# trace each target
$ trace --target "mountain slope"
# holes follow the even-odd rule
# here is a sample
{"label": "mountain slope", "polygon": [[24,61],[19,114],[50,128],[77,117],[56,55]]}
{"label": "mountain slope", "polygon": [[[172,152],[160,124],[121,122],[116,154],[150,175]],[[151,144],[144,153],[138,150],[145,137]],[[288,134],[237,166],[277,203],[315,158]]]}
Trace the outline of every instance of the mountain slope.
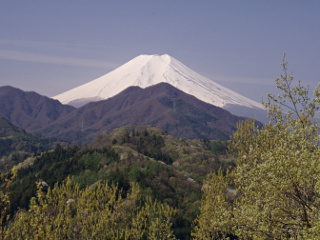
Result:
{"label": "mountain slope", "polygon": [[5,118],[1,117],[0,118],[0,137],[1,139],[6,138],[12,136],[16,134],[27,134],[24,131],[15,126],[7,120]]}
{"label": "mountain slope", "polygon": [[[158,129],[145,127],[121,127],[108,134],[104,133],[100,135],[94,143],[85,146],[66,149],[57,146],[54,150],[40,156],[35,160],[33,165],[19,171],[18,178],[13,184],[10,192],[11,202],[11,215],[19,209],[27,209],[30,205],[30,198],[36,195],[36,186],[35,182],[44,181],[52,188],[56,182],[60,183],[69,176],[76,182],[80,184],[80,188],[93,187],[99,182],[104,181],[115,184],[122,189],[122,195],[130,190],[130,182],[138,182],[143,198],[150,196],[158,201],[165,202],[177,210],[177,214],[174,218],[173,228],[178,239],[190,239],[191,226],[198,213],[202,193],[201,188],[203,180],[208,173],[221,169],[225,171],[234,166],[234,160],[223,155],[227,147],[226,142],[217,141],[189,140],[177,139]],[[66,197],[65,203],[70,197],[70,191]]]}
{"label": "mountain slope", "polygon": [[244,119],[233,115],[222,109],[206,103],[165,83],[161,83],[144,89],[137,87],[130,87],[114,97],[98,102],[90,103],[70,113],[42,129],[40,132],[48,136],[54,136],[71,141],[81,142],[82,141],[86,142],[91,140],[97,132],[104,130],[110,130],[121,126],[130,124],[139,125],[148,125],[159,128],[166,131],[171,135],[182,138],[228,139],[231,134],[236,128],[236,123]]}
{"label": "mountain slope", "polygon": [[56,120],[63,115],[71,112],[76,109],[67,105],[62,105],[59,101],[46,97],[34,92],[25,92],[19,89],[8,86],[3,86],[5,87],[0,87],[0,116],[1,116],[7,119],[15,125],[26,130],[30,132],[36,132],[41,128]]}
{"label": "mountain slope", "polygon": [[1,116],[0,118],[0,172],[5,169],[5,165],[11,166],[15,165],[22,161],[26,158],[37,153],[53,149],[56,144],[65,144],[57,139],[50,138],[46,138],[39,136],[33,135],[28,133],[22,129],[17,127]]}
{"label": "mountain slope", "polygon": [[205,102],[223,108],[232,105],[236,105],[254,109],[265,109],[262,105],[222,86],[195,72],[177,60],[170,56],[166,55],[141,55],[135,58],[111,72],[97,79],[58,95],[53,98],[58,100],[64,104],[70,104],[76,106],[81,106],[89,102],[107,99],[116,95],[127,88],[133,86],[144,88],[152,86],[162,82],[167,83],[188,94],[190,94]]}

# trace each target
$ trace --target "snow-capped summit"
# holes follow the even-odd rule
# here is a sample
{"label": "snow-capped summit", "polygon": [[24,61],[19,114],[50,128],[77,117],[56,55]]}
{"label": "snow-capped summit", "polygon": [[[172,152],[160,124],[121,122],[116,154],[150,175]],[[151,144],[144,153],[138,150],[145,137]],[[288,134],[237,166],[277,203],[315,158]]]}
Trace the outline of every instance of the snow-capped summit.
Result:
{"label": "snow-capped summit", "polygon": [[155,85],[162,82],[167,83],[186,93],[190,94],[203,101],[222,108],[226,108],[230,105],[238,105],[242,107],[258,109],[265,109],[262,105],[222,86],[199,74],[189,68],[171,56],[165,54],[163,55],[140,55],[109,73],[92,81],[65,92],[53,97],[62,103],[76,106],[80,106],[89,102],[107,99],[116,95],[129,87],[134,86],[145,88]]}

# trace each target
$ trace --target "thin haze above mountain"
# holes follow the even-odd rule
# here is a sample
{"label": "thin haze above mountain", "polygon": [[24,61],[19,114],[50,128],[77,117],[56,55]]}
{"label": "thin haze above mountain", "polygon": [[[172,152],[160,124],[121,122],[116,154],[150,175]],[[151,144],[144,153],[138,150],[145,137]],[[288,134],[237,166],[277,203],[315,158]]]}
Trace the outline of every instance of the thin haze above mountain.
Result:
{"label": "thin haze above mountain", "polygon": [[78,107],[82,106],[89,102],[107,99],[116,95],[129,87],[136,86],[142,88],[146,88],[161,83],[167,83],[186,93],[194,96],[200,100],[218,107],[227,109],[231,106],[236,106],[259,110],[263,110],[265,108],[260,104],[222,86],[192,70],[171,56],[165,54],[163,55],[140,55],[111,72],[103,76],[85,84],[65,92],[53,97],[62,103],[72,105]]}

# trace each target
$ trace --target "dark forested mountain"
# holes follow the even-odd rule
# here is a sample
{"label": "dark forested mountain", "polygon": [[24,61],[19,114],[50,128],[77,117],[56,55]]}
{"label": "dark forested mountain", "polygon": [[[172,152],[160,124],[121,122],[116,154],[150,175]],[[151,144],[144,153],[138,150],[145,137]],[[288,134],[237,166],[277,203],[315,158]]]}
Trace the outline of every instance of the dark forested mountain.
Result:
{"label": "dark forested mountain", "polygon": [[63,144],[62,142],[52,138],[48,138],[42,137],[38,135],[34,135],[30,134],[23,130],[15,126],[4,118],[0,117],[0,170],[4,169],[6,165],[11,166],[17,164],[27,158],[41,152],[53,149],[56,144]]}
{"label": "dark forested mountain", "polygon": [[72,112],[52,123],[47,127],[41,129],[41,133],[50,136],[54,136],[71,141],[87,141],[93,138],[96,133],[105,130],[109,130],[129,124],[138,125],[148,125],[159,128],[176,137],[187,138],[228,139],[231,134],[236,128],[236,123],[244,118],[238,117],[220,108],[204,102],[175,88],[165,83],[161,83],[144,89],[137,87],[130,87],[114,97],[103,101],[90,103]]}
{"label": "dark forested mountain", "polygon": [[38,94],[34,92],[25,92],[19,89],[8,86],[3,86],[5,87],[0,87],[0,116],[4,117],[17,126],[24,129],[29,132],[37,132],[41,128],[58,119],[59,117],[75,110],[75,108],[67,105],[63,105],[58,101]]}
{"label": "dark forested mountain", "polygon": [[24,129],[29,132],[36,133],[51,137],[57,137],[71,142],[80,143],[87,143],[93,140],[94,136],[98,133],[105,130],[111,130],[122,126],[131,124],[136,125],[148,125],[159,128],[176,137],[187,138],[228,139],[231,134],[236,128],[236,123],[244,118],[235,116],[220,108],[204,102],[192,96],[181,91],[166,83],[162,83],[143,89],[136,87],[131,87],[113,97],[103,101],[90,103],[78,109],[72,107],[67,105],[63,105],[58,101],[40,95],[34,92],[26,92],[10,87],[0,87],[0,115],[11,121],[14,124]]}
{"label": "dark forested mountain", "polygon": [[19,135],[23,135],[28,134],[25,131],[17,127],[4,118],[2,117],[0,117],[0,138],[4,138],[19,134]]}

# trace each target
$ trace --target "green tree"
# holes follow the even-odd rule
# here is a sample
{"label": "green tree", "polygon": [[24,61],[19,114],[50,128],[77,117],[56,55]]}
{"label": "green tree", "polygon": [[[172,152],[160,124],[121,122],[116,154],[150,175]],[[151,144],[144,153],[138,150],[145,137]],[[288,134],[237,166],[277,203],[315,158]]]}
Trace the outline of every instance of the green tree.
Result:
{"label": "green tree", "polygon": [[201,213],[196,220],[193,235],[196,239],[226,239],[232,235],[242,239],[317,239],[320,233],[319,222],[320,196],[320,165],[319,128],[316,115],[319,108],[319,91],[315,89],[313,98],[309,97],[308,88],[302,86],[299,80],[297,85],[293,87],[293,75],[287,73],[287,63],[284,58],[282,65],[284,73],[276,81],[278,89],[282,90],[283,94],[276,96],[268,94],[268,99],[265,105],[268,111],[269,123],[260,129],[256,125],[252,119],[238,125],[238,130],[233,135],[229,151],[239,159],[234,170],[225,176],[212,174],[208,177],[203,188],[204,192],[201,209]]}
{"label": "green tree", "polygon": [[0,178],[1,182],[0,193],[0,216],[1,236],[0,234],[1,239],[4,239],[4,225],[6,221],[8,221],[10,216],[8,214],[7,216],[7,211],[10,205],[9,194],[9,192],[10,186],[17,176],[17,168],[15,167],[13,167],[10,174],[12,175],[8,177],[8,176],[2,173],[1,172]]}
{"label": "green tree", "polygon": [[94,186],[81,190],[78,184],[75,183],[68,177],[65,182],[59,186],[57,183],[53,189],[48,188],[46,194],[43,189],[44,182],[38,184],[37,196],[31,199],[30,208],[28,211],[21,211],[16,214],[13,221],[8,226],[4,235],[6,239],[175,239],[172,232],[171,225],[171,219],[176,212],[168,206],[147,198],[145,203],[142,201],[138,184],[132,183],[130,191],[125,198],[121,198],[121,191],[117,186],[99,183]]}

